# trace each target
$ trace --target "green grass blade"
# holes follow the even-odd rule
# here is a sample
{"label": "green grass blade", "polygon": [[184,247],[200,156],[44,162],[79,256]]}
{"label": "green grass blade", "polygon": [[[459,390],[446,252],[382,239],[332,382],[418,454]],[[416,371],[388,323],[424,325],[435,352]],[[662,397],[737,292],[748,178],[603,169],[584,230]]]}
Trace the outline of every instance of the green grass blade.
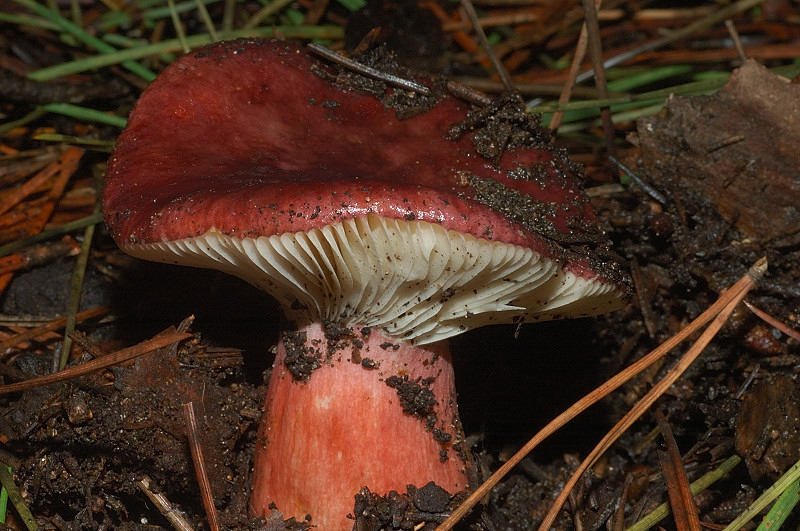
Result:
{"label": "green grass blade", "polygon": [[[664,100],[659,100],[656,104],[649,105],[638,103],[634,106],[616,106],[611,108],[612,114],[612,122],[615,124],[631,122],[641,117],[648,116],[653,116],[659,113],[664,107]],[[561,125],[558,129],[559,135],[588,130],[588,128],[602,126],[602,121],[599,117],[589,121],[576,121],[580,117],[575,117],[571,113],[565,114]],[[544,126],[549,125],[550,120],[548,115],[543,121]]]}
{"label": "green grass blade", "polygon": [[338,0],[339,3],[346,8],[351,11],[356,11],[366,6],[366,0]]}
{"label": "green grass blade", "polygon": [[[118,48],[125,49],[130,49],[150,44],[150,42],[140,39],[136,39],[114,33],[108,33],[103,36],[103,40]],[[160,60],[166,63],[172,62],[176,59],[177,55],[173,53],[163,53],[158,55]]]}
{"label": "green grass blade", "polygon": [[178,13],[175,8],[175,4],[174,0],[167,0],[170,10],[173,27],[180,43],[183,54],[190,52],[190,48],[186,41],[186,35]]}
{"label": "green grass blade", "polygon": [[244,28],[248,29],[252,29],[256,27],[264,20],[273,14],[278,12],[291,2],[291,0],[274,0],[267,4],[250,18],[244,25]]}
{"label": "green grass blade", "polygon": [[40,18],[22,14],[0,13],[0,21],[22,26],[26,26],[44,29],[51,31],[58,31],[58,26],[47,20]]}
{"label": "green grass blade", "polygon": [[[705,474],[700,478],[691,484],[690,489],[693,495],[702,492],[724,476],[740,463],[741,459],[738,455],[733,455],[724,462],[717,468]],[[627,529],[626,531],[645,531],[654,527],[662,520],[670,514],[669,503],[664,503],[656,509]]]}
{"label": "green grass blade", "polygon": [[8,467],[5,463],[0,463],[0,482],[6,490],[11,501],[24,524],[29,531],[37,531],[38,525],[26,504],[19,490],[14,482]]}
{"label": "green grass blade", "polygon": [[[0,523],[5,524],[7,520],[8,500],[9,502],[8,491],[3,486],[0,490]],[[7,467],[8,471],[11,472],[11,468]]]}
{"label": "green grass blade", "polygon": [[[62,16],[57,12],[49,9],[33,0],[13,0],[39,15],[49,20],[66,32],[85,44],[104,54],[110,54],[116,52],[116,49],[95,36],[89,34],[81,28]],[[150,81],[155,78],[155,73],[133,61],[124,61],[123,66],[144,79]]]}
{"label": "green grass blade", "polygon": [[[642,93],[625,95],[604,99],[578,101],[561,104],[555,103],[546,103],[530,107],[526,110],[535,113],[551,113],[560,111],[564,112],[588,109],[596,109],[635,102],[653,102],[667,97],[671,95],[695,95],[712,93],[725,85],[730,77],[730,73],[720,73],[713,77],[670,87]],[[795,64],[776,68],[769,70],[775,74],[792,79],[800,74],[800,65]]]}
{"label": "green grass blade", "polygon": [[783,492],[757,529],[757,531],[778,531],[792,511],[800,501],[800,480],[797,480]]}
{"label": "green grass blade", "polygon": [[678,64],[646,69],[634,74],[625,75],[625,77],[609,82],[607,87],[610,92],[626,92],[634,89],[643,86],[674,77],[687,74],[694,68],[692,65],[682,65]]}
{"label": "green grass blade", "polygon": [[18,127],[24,126],[47,114],[47,111],[41,108],[36,108],[25,116],[16,120],[0,124],[0,136]]}
{"label": "green grass blade", "polygon": [[[147,21],[153,22],[154,21],[172,16],[172,8],[168,6],[153,7],[142,11],[142,18]],[[220,1],[218,0],[189,0],[182,2],[176,2],[174,9],[178,14],[180,14],[192,11],[197,7],[197,3],[201,2],[205,5]]]}
{"label": "green grass blade", "polygon": [[96,122],[114,126],[124,128],[126,124],[126,119],[118,116],[109,114],[105,112],[72,104],[64,103],[50,103],[40,107],[51,113],[61,114],[82,120]]}
{"label": "green grass blade", "polygon": [[205,25],[212,40],[215,42],[219,41],[215,26],[207,9],[205,3],[201,0],[195,0],[197,7],[198,12]]}
{"label": "green grass blade", "polygon": [[69,135],[49,133],[38,133],[32,137],[36,140],[59,143],[64,143],[92,149],[97,151],[110,153],[113,149],[115,142],[111,140],[107,140],[92,138],[88,138]]}
{"label": "green grass blade", "polygon": [[[62,351],[58,370],[64,370],[69,360],[72,344],[72,339],[70,335],[75,329],[77,322],[77,315],[79,311],[89,256],[95,232],[96,224],[90,224],[84,230],[83,240],[81,244],[80,251],[76,259],[70,284],[70,291],[67,315],[67,320],[65,325]],[[98,216],[102,215],[100,198],[96,196],[93,215]],[[97,191],[102,187],[102,177],[99,170],[95,169],[95,182]]]}
{"label": "green grass blade", "polygon": [[[28,74],[29,78],[38,81],[45,81],[60,77],[98,68],[116,65],[128,60],[138,59],[163,53],[180,53],[182,48],[179,39],[164,40],[159,43],[139,46],[125,50],[117,50],[114,54],[99,55],[89,58],[69,62],[41,69]],[[276,27],[262,27],[251,29],[242,29],[219,33],[220,40],[227,40],[248,37],[260,37],[271,38],[278,34],[283,35],[287,39],[340,39],[343,35],[343,28],[339,26],[278,26]],[[212,43],[213,39],[206,33],[186,37],[187,44],[193,49]]]}
{"label": "green grass blade", "polygon": [[93,214],[86,217],[71,221],[55,228],[43,231],[35,235],[11,242],[0,247],[0,257],[3,257],[29,246],[53,238],[58,237],[70,232],[84,228],[92,224],[103,223],[103,216],[100,214]]}
{"label": "green grass blade", "polygon": [[737,531],[743,527],[780,495],[792,485],[800,479],[800,461],[798,461],[772,485],[744,512],[726,527],[723,531]]}
{"label": "green grass blade", "polygon": [[532,113],[550,113],[560,111],[571,111],[589,109],[594,109],[635,102],[654,102],[658,100],[662,100],[672,94],[678,95],[707,93],[720,89],[725,83],[727,79],[704,80],[638,94],[632,94],[603,99],[570,102],[565,104],[549,103],[535,106],[528,109]]}

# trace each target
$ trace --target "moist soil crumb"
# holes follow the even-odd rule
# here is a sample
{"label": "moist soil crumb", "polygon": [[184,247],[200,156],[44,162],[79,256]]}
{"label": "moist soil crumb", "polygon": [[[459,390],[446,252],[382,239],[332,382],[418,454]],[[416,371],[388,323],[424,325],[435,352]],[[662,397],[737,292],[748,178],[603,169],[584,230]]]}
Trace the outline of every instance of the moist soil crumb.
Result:
{"label": "moist soil crumb", "polygon": [[452,125],[445,137],[455,142],[468,133],[477,152],[497,166],[504,150],[519,148],[541,149],[549,152],[554,148],[550,142],[551,132],[541,126],[541,115],[525,112],[525,103],[518,93],[505,93],[495,99],[487,106],[474,108],[462,122]]}
{"label": "moist soil crumb", "polygon": [[345,350],[351,352],[351,361],[354,363],[361,363],[360,351],[364,345],[363,341],[357,337],[353,329],[343,324],[334,322],[327,320],[323,320],[322,323],[327,343],[328,350],[325,357],[329,359],[335,355],[338,350]]}
{"label": "moist soil crumb", "polygon": [[[426,112],[432,108],[440,99],[443,92],[441,83],[436,84],[430,95],[410,91],[391,86],[383,80],[363,75],[342,65],[328,64],[324,65],[320,64],[312,66],[312,72],[316,75],[331,82],[340,88],[372,96],[381,101],[385,108],[393,110],[400,121]],[[353,58],[359,63],[385,74],[414,82],[420,76],[416,72],[400,65],[395,58],[394,53],[384,46],[376,46],[357,55]]]}
{"label": "moist soil crumb", "polygon": [[325,335],[330,344],[346,339],[349,339],[355,337],[354,329],[340,323],[334,322],[324,319],[322,323]]}
{"label": "moist soil crumb", "polygon": [[386,378],[385,383],[390,387],[396,390],[398,395],[403,412],[421,419],[428,419],[432,414],[433,407],[438,403],[435,398],[434,393],[428,388],[433,379],[422,379],[415,381],[409,381],[408,376],[406,375],[402,377],[398,376],[393,376]]}
{"label": "moist soil crumb", "polygon": [[294,378],[299,381],[304,381],[308,380],[313,371],[321,367],[322,359],[322,354],[317,350],[312,347],[306,345],[306,341],[307,337],[305,332],[283,332],[283,342],[286,350],[286,354],[284,360],[284,364],[291,373]]}
{"label": "moist soil crumb", "polygon": [[[365,487],[355,496],[354,515],[354,531],[380,531],[398,529],[408,529],[432,531],[465,499],[467,494],[462,491],[453,496],[444,489],[432,482],[420,488],[408,484],[406,494],[400,494],[394,490],[383,496],[373,493]],[[477,518],[473,516],[463,521],[463,525],[469,525],[469,529],[479,531],[489,529],[479,523]]]}
{"label": "moist soil crumb", "polygon": [[[435,378],[419,379],[415,381],[409,381],[408,376],[393,376],[386,378],[385,382],[389,387],[394,388],[397,392],[403,412],[416,417],[425,421],[426,428],[431,432],[434,440],[442,444],[446,444],[452,440],[452,435],[443,429],[435,427],[439,417],[433,411],[434,406],[438,403],[429,387]],[[449,459],[445,450],[440,456],[440,462]]]}

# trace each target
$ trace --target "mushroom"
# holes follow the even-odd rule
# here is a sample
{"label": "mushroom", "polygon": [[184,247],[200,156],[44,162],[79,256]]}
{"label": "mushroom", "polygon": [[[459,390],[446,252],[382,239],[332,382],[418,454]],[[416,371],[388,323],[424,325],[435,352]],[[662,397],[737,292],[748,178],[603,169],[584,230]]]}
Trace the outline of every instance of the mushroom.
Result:
{"label": "mushroom", "polygon": [[[242,40],[212,45],[174,62],[153,82],[139,100],[109,162],[103,198],[105,218],[114,239],[125,252],[144,259],[220,270],[242,278],[276,297],[295,327],[280,337],[256,449],[251,506],[256,515],[274,508],[330,531],[352,529],[353,496],[364,486],[379,494],[433,481],[451,493],[469,488],[471,465],[459,420],[447,338],[484,325],[594,315],[622,306],[626,282],[607,252],[607,241],[587,200],[575,183],[580,172],[545,136],[509,127],[502,109],[490,116],[449,95],[426,96],[377,84],[382,99],[335,83],[337,76],[295,44]],[[358,78],[356,85],[376,92],[375,83]],[[397,109],[414,115],[399,121]]]}

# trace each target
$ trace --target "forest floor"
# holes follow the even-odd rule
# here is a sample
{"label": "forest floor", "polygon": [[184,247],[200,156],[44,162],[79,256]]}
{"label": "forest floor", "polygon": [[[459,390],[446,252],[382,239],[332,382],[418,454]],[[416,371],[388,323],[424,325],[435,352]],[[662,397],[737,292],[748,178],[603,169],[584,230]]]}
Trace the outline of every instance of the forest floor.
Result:
{"label": "forest floor", "polygon": [[[693,481],[738,456],[742,462],[687,504],[708,529],[723,529],[800,459],[800,348],[796,329],[800,328],[800,63],[800,8],[796,2],[695,3],[678,9],[651,2],[613,2],[599,11],[600,44],[606,60],[646,45],[607,72],[613,127],[606,143],[600,112],[603,102],[591,80],[577,85],[554,141],[587,169],[585,188],[636,288],[627,308],[606,315],[578,320],[482,328],[452,340],[461,419],[478,469],[485,479],[546,424],[587,393],[688,326],[765,256],[768,270],[686,372],[584,474],[553,524],[556,529],[627,529],[663,502],[680,500],[680,478],[665,472],[670,448],[680,451],[679,468]],[[168,3],[47,3],[0,1],[0,280],[0,372],[6,384],[22,385],[23,390],[0,389],[0,460],[13,471],[3,485],[22,513],[9,509],[5,529],[210,529],[186,435],[196,433],[206,461],[206,475],[224,530],[305,528],[303,521],[252,519],[247,510],[253,450],[277,336],[288,325],[274,300],[241,281],[217,272],[145,263],[119,251],[99,219],[98,193],[106,160],[128,113],[148,81],[181,51]],[[375,2],[351,13],[357,2],[298,1],[265,3],[275,11],[264,13],[260,2],[208,2],[207,11],[222,37],[260,36],[323,41],[331,48],[354,47],[370,27],[383,27],[383,37],[407,66],[447,76],[492,95],[503,89],[458,2]],[[610,428],[651,390],[699,336],[698,332],[545,441],[507,475],[460,525],[464,529],[529,530],[539,526],[571,474]],[[532,111],[544,111],[545,126],[553,121],[553,103],[566,85],[584,17],[580,2],[474,2],[493,47]],[[118,61],[35,78],[44,69],[110,55],[83,35],[119,49],[162,43],[163,47],[131,59],[144,73]],[[46,386],[19,383],[94,360],[127,355],[127,360]],[[188,1],[177,15],[190,38],[208,31],[196,4]],[[433,530],[454,507],[403,526]],[[186,418],[186,401],[202,405],[195,430]],[[169,501],[159,509],[148,496],[155,492]],[[609,161],[609,149],[635,176]],[[660,526],[684,528],[670,516]],[[766,322],[751,307],[774,318]],[[798,527],[797,514],[784,525]],[[168,520],[178,513],[184,524]]]}

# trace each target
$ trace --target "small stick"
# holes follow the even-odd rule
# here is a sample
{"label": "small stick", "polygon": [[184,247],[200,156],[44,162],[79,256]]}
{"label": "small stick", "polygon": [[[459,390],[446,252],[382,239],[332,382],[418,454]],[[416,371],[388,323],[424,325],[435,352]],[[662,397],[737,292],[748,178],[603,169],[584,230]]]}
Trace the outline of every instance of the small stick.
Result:
{"label": "small stick", "polygon": [[78,330],[75,330],[70,333],[70,337],[73,342],[86,353],[94,359],[106,356],[108,353],[106,352],[98,345],[82,332]]}
{"label": "small stick", "polygon": [[[597,89],[599,99],[607,99],[608,93],[605,70],[603,63],[602,45],[600,35],[599,25],[595,0],[583,0],[583,4],[585,13],[585,25],[587,32],[589,52],[595,76],[595,85]],[[614,129],[611,116],[610,107],[606,106],[600,108],[607,151],[612,156],[616,155],[616,146],[614,140]]]}
{"label": "small stick", "polygon": [[[63,317],[7,338],[0,341],[0,357],[5,357],[6,351],[15,346],[24,343],[47,333],[56,331],[66,326],[67,318]],[[99,306],[80,312],[77,316],[77,322],[81,322],[108,314],[110,309],[104,306]]]}
{"label": "small stick", "polygon": [[489,96],[478,90],[453,80],[447,80],[447,88],[449,93],[456,97],[478,106],[484,107],[489,105],[493,100]]}
{"label": "small stick", "polygon": [[506,91],[514,91],[515,87],[508,72],[500,60],[494,52],[481,25],[471,0],[462,0],[461,4],[469,20],[482,47],[483,47],[491,62],[493,67],[500,77]]}
{"label": "small stick", "polygon": [[61,170],[61,165],[59,161],[54,161],[31,178],[22,185],[16,188],[0,202],[0,214],[6,213],[19,203],[26,197],[32,194],[41,188]]}
{"label": "small stick", "polygon": [[[477,54],[479,51],[479,47],[475,40],[471,37],[463,30],[457,29],[452,35],[453,40],[468,54]],[[431,1],[421,2],[421,5],[433,13],[444,27],[447,23],[453,22],[451,18],[437,2]],[[484,57],[476,57],[476,60],[487,70],[491,68],[491,61]],[[465,24],[461,19],[456,24]]]}
{"label": "small stick", "polygon": [[642,179],[634,172],[622,163],[614,156],[609,156],[609,160],[613,163],[632,179],[635,182],[649,195],[654,199],[663,205],[667,203],[666,197],[648,183]]}
{"label": "small stick", "polygon": [[373,68],[358,62],[348,57],[339,54],[323,46],[316,43],[310,43],[306,46],[313,52],[331,61],[341,65],[355,72],[374,79],[380,80],[398,87],[425,95],[431,95],[431,90],[426,86],[416,82],[385,72]]}
{"label": "small stick", "polygon": [[193,531],[192,527],[179,510],[168,500],[164,494],[153,492],[150,487],[152,482],[148,476],[144,476],[143,478],[137,481],[137,485],[156,506],[159,510],[177,531]]}
{"label": "small stick", "polygon": [[[567,80],[559,97],[558,103],[561,104],[567,103],[570,99],[575,86],[578,73],[584,59],[588,43],[588,37],[585,20],[582,25],[577,44],[576,43],[573,59],[571,63]],[[557,111],[552,115],[549,127],[552,131],[557,131],[563,119],[564,111]]]}
{"label": "small stick", "polygon": [[674,435],[666,419],[660,410],[655,410],[659,427],[665,442],[666,450],[659,449],[657,453],[666,485],[668,489],[668,494],[675,524],[678,529],[689,531],[702,531],[697,506],[692,495],[689,482]]}
{"label": "small stick", "polygon": [[[32,236],[27,236],[4,245],[0,246],[0,257],[6,256],[11,253],[37,243],[48,240],[56,236],[63,235],[74,230],[84,228],[90,224],[103,223],[103,216],[94,214],[89,216],[65,223],[53,229],[43,230]],[[37,231],[26,231],[26,235]]]}
{"label": "small stick", "polygon": [[643,279],[641,269],[635,256],[631,262],[631,277],[633,281],[636,295],[639,302],[640,310],[644,320],[645,328],[651,338],[655,338],[657,331],[649,301],[649,290]]}
{"label": "small stick", "polygon": [[144,342],[97,359],[57,372],[34,378],[21,382],[0,386],[0,395],[26,390],[27,389],[59,382],[85,375],[129,360],[144,354],[170,345],[174,343],[191,337],[191,333],[169,331]]}
{"label": "small stick", "polygon": [[220,531],[220,526],[206,469],[202,450],[202,446],[199,439],[196,418],[192,401],[183,404],[183,410],[187,431],[187,435],[193,460],[198,483],[200,487],[202,499],[206,512],[210,529],[213,531]]}
{"label": "small stick", "polygon": [[718,150],[746,140],[746,137],[743,135],[733,135],[725,138],[719,141],[713,143],[706,148],[706,153],[711,153]]}
{"label": "small stick", "polygon": [[[79,310],[82,296],[84,280],[96,225],[91,224],[85,228],[80,250],[75,263],[71,280],[69,301],[62,348],[59,369],[64,369],[68,363],[71,352],[72,340],[69,336],[75,329],[77,322],[77,314]],[[94,214],[101,214],[101,203],[99,197],[95,197]],[[102,182],[97,178],[97,189],[101,188]]]}
{"label": "small stick", "polygon": [[746,300],[743,301],[748,309],[765,322],[776,329],[800,342],[800,333],[779,320],[770,315]]}
{"label": "small stick", "polygon": [[748,59],[743,46],[737,30],[731,18],[725,20],[725,25],[733,42],[735,48],[740,59],[742,63],[746,63]]}
{"label": "small stick", "polygon": [[73,256],[78,253],[79,248],[75,241],[67,236],[63,239],[49,244],[40,244],[29,248],[19,253],[8,255],[0,258],[0,274],[4,274],[30,268],[36,266],[45,264],[64,256]]}

